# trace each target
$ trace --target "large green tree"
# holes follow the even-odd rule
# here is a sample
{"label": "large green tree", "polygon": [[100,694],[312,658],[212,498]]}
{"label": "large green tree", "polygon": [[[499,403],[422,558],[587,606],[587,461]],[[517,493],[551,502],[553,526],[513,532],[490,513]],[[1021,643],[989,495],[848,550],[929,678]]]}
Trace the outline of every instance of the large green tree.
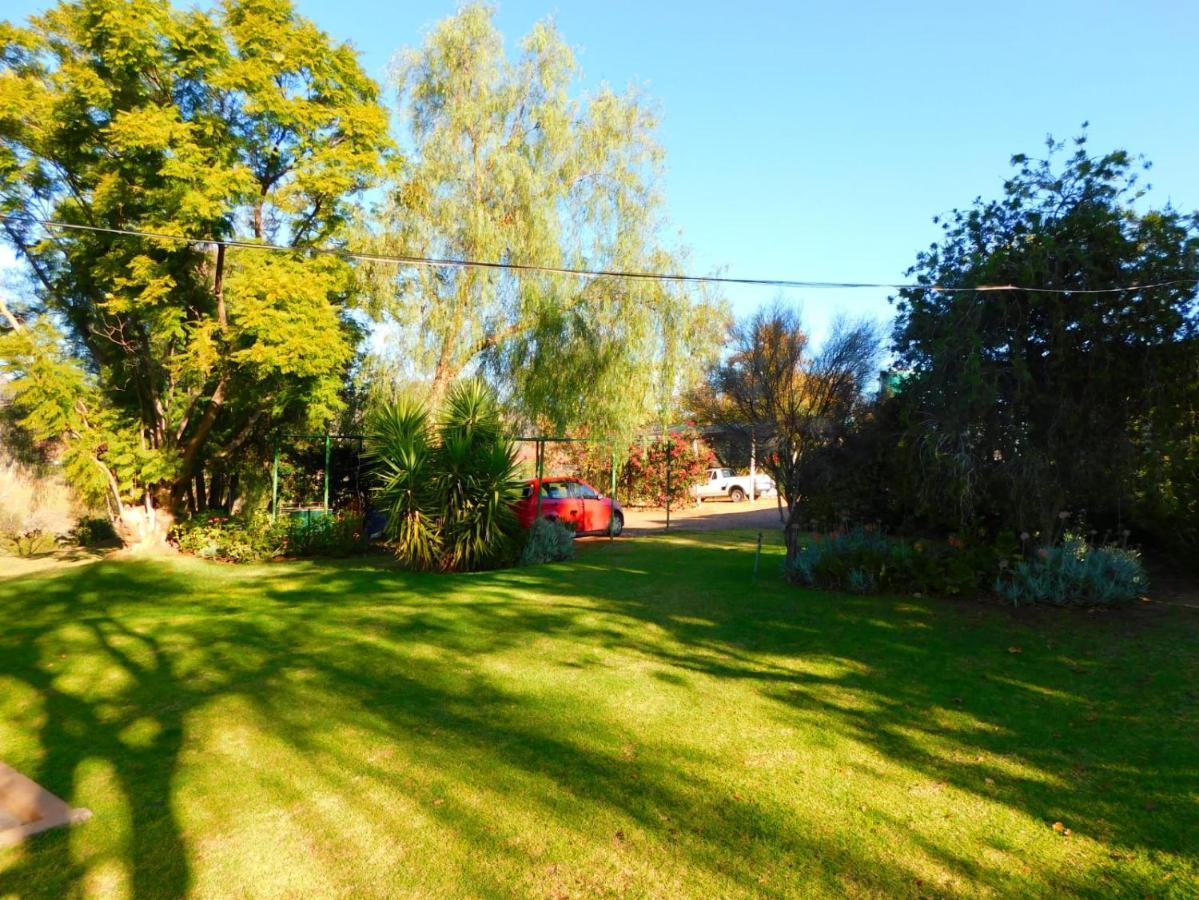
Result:
{"label": "large green tree", "polygon": [[[509,61],[489,8],[473,5],[439,23],[422,47],[397,56],[393,77],[404,125],[408,164],[387,193],[373,242],[386,253],[560,267],[675,273],[684,263],[663,240],[662,204],[657,188],[663,152],[654,140],[655,114],[634,90],[620,95],[605,87],[582,100],[571,91],[578,73],[573,53],[550,23],[538,24],[522,42],[519,58]],[[562,428],[588,424],[594,432],[616,434],[658,416],[699,372],[718,344],[724,321],[720,308],[678,284],[613,277],[592,278],[471,268],[398,268],[386,263],[376,269],[379,310],[396,325],[393,352],[408,376],[427,378],[436,397],[462,372],[485,371],[495,380],[510,404],[534,421]]]}
{"label": "large green tree", "polygon": [[[213,11],[177,8],[164,0],[80,0],[62,3],[22,27],[0,24],[0,204],[4,236],[29,265],[36,286],[33,305],[6,304],[0,356],[28,426],[38,437],[62,440],[68,473],[84,492],[106,503],[128,543],[160,545],[172,518],[184,506],[227,501],[240,455],[279,428],[323,422],[335,413],[357,335],[348,312],[354,276],[343,259],[304,251],[341,240],[353,197],[378,178],[388,141],[386,116],[351,47],[335,44],[283,0],[228,0]],[[41,219],[94,228],[146,231],[169,236],[283,243],[297,252],[289,254],[221,248],[201,240],[151,239],[102,231],[44,229]]]}
{"label": "large green tree", "polygon": [[[1060,518],[1085,514],[1098,528],[1124,528],[1139,495],[1160,493],[1144,479],[1170,480],[1172,448],[1186,447],[1194,434],[1199,316],[1199,217],[1147,206],[1138,179],[1138,162],[1123,150],[1093,157],[1080,137],[1071,149],[1051,141],[1046,159],[1017,156],[1002,197],[953,212],[944,222],[944,238],[919,255],[911,273],[922,287],[901,292],[894,338],[898,364],[910,371],[900,395],[906,422],[901,444],[917,487],[914,498],[925,518],[950,528],[968,524],[1052,533]],[[1027,289],[949,292],[939,288],[970,288],[982,285],[1012,285]],[[1187,477],[1174,472],[1174,484],[1187,483]],[[1189,480],[1194,483],[1193,440]]]}

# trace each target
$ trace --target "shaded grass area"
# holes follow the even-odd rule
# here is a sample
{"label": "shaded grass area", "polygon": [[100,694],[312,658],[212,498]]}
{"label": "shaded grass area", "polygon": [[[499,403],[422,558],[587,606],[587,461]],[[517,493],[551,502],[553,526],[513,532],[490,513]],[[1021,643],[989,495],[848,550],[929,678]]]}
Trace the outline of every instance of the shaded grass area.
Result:
{"label": "shaded grass area", "polygon": [[573,564],[461,576],[418,575],[369,560],[234,567],[189,560],[102,562],[0,581],[0,757],[95,817],[88,825],[0,853],[0,896],[486,896],[989,895],[1194,896],[1199,872],[1199,614],[1189,609],[1148,607],[1092,614],[1068,610],[1025,611],[911,598],[864,598],[802,591],[777,574],[782,548],[771,547],[753,584],[753,533],[725,532],[590,543]]}

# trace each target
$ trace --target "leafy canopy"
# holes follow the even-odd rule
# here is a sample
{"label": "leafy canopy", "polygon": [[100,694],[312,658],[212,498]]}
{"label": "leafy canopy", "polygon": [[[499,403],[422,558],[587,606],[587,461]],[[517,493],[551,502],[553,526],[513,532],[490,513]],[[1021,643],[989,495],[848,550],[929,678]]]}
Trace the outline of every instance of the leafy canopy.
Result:
{"label": "leafy canopy", "polygon": [[837,320],[828,338],[818,350],[812,347],[798,311],[777,302],[732,327],[726,358],[709,371],[707,382],[692,398],[697,414],[703,420],[740,433],[754,442],[763,467],[772,475],[788,509],[787,537],[789,552],[794,553],[813,462],[822,451],[845,440],[863,410],[867,385],[877,372],[881,340],[876,326],[868,321]]}
{"label": "leafy canopy", "polygon": [[[662,242],[662,203],[656,188],[663,152],[654,140],[655,116],[639,93],[602,89],[583,99],[571,94],[578,71],[573,54],[553,25],[538,23],[522,42],[519,58],[508,59],[490,8],[473,5],[439,23],[422,47],[399,54],[391,76],[403,117],[408,163],[382,203],[378,233],[368,235],[378,249],[388,253],[605,270],[673,272],[683,268],[682,259]],[[605,277],[595,279],[477,269],[397,269],[387,264],[376,271],[376,310],[394,323],[398,339],[394,351],[407,376],[429,378],[438,397],[460,372],[487,372],[516,409],[535,422],[563,429],[586,423],[596,433],[615,436],[663,413],[681,385],[688,385],[717,347],[724,317],[718,307],[678,285]]]}
{"label": "leafy canopy", "polygon": [[[1165,209],[1144,209],[1136,161],[1124,150],[1092,157],[1082,136],[1069,149],[1050,139],[1046,159],[1014,156],[1015,173],[1004,185],[1003,197],[952,212],[944,223],[944,238],[919,255],[909,274],[928,287],[900,292],[894,338],[898,364],[910,372],[901,393],[906,419],[903,443],[918,478],[917,502],[925,516],[951,528],[971,522],[1050,532],[1059,512],[1086,510],[1096,524],[1117,525],[1129,510],[1145,467],[1172,441],[1194,431],[1199,317],[1195,280],[1199,275],[1199,217]],[[970,287],[983,284],[1022,285],[1047,291],[943,292],[933,286]],[[1085,291],[1124,286],[1127,291],[1089,294]]]}
{"label": "leafy canopy", "polygon": [[377,180],[388,143],[386,116],[351,47],[336,44],[282,0],[229,0],[213,11],[174,8],[164,0],[81,0],[61,3],[23,28],[0,24],[0,206],[4,236],[28,262],[36,281],[35,326],[7,331],[0,352],[33,431],[65,440],[78,485],[119,511],[134,501],[171,509],[180,503],[196,474],[233,465],[237,452],[287,424],[322,422],[335,412],[357,333],[346,315],[352,294],[351,271],[336,258],[216,249],[208,244],[79,231],[42,231],[35,219],[183,236],[281,242],[299,251],[342,238],[354,195]]}

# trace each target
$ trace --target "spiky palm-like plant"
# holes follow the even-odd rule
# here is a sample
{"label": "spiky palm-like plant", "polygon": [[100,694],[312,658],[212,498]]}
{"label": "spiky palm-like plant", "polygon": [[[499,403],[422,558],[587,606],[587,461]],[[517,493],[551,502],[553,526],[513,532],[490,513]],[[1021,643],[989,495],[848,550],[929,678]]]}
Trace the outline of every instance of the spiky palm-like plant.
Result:
{"label": "spiky palm-like plant", "polygon": [[370,419],[368,449],[382,483],[376,494],[390,518],[388,532],[398,558],[413,568],[453,571],[482,569],[499,564],[510,554],[519,528],[512,505],[520,495],[515,449],[502,433],[502,423],[494,393],[482,381],[470,380],[453,385],[447,397],[441,418],[435,429],[423,401],[409,396],[385,404]]}
{"label": "spiky palm-like plant", "polygon": [[493,391],[479,379],[472,379],[456,383],[448,394],[439,428],[437,477],[442,529],[443,567],[448,570],[472,570],[496,565],[511,553],[518,525],[512,505],[520,496],[515,447],[503,435],[499,409]]}
{"label": "spiky palm-like plant", "polygon": [[368,419],[366,449],[367,456],[380,482],[375,494],[379,506],[388,516],[386,533],[398,558],[410,568],[424,570],[438,568],[442,557],[442,540],[435,514],[438,504],[434,473],[436,464],[434,437],[431,431],[428,412],[422,402],[411,396],[398,396],[374,410]]}

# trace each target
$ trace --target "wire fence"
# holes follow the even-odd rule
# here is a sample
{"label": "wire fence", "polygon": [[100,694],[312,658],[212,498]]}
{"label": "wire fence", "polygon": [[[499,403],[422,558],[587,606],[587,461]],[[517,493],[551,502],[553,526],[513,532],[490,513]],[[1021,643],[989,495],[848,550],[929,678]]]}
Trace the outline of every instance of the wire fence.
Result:
{"label": "wire fence", "polygon": [[[549,490],[567,489],[577,481],[581,503],[597,503],[605,509],[601,533],[612,539],[627,527],[633,533],[667,532],[682,527],[690,529],[772,527],[776,524],[771,504],[760,503],[759,476],[751,462],[747,490],[744,485],[733,492],[705,497],[704,481],[726,471],[715,464],[702,428],[684,427],[646,430],[628,447],[604,439],[551,434],[512,434],[520,477],[534,487],[534,518],[542,517]],[[275,442],[271,468],[271,516],[316,519],[345,510],[364,515],[372,514],[372,477],[362,433],[285,433]]]}

